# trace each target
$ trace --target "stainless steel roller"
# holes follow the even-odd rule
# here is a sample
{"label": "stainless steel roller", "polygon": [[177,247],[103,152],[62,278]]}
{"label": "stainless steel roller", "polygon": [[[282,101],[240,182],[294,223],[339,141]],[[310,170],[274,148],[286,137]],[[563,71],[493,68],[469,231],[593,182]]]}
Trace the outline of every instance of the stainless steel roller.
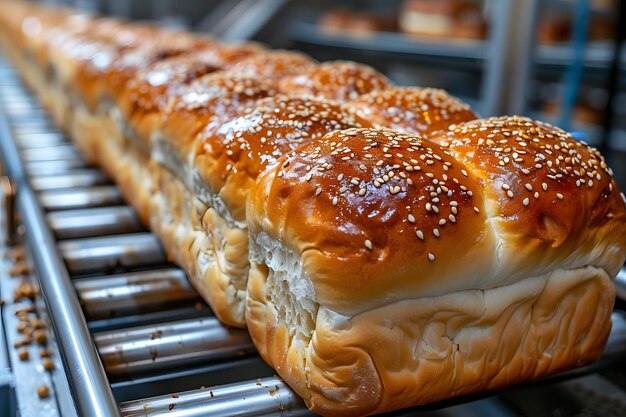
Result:
{"label": "stainless steel roller", "polygon": [[626,269],[622,268],[615,279],[614,278],[614,282],[616,290],[616,296],[622,300],[626,301]]}
{"label": "stainless steel roller", "polygon": [[68,174],[64,174],[36,177],[31,179],[31,185],[34,190],[39,191],[78,187],[87,187],[99,185],[103,185],[109,183],[107,176],[102,171],[91,169],[86,169],[84,170],[77,170]]}
{"label": "stainless steel roller", "polygon": [[313,415],[305,406],[302,400],[281,380],[275,377],[271,377],[210,388],[205,388],[182,393],[126,402],[119,405],[123,417],[140,417],[176,416],[195,417],[218,416],[309,416]]}
{"label": "stainless steel roller", "polygon": [[127,316],[168,309],[183,304],[192,305],[200,300],[198,293],[192,288],[184,272],[176,268],[163,269],[100,277],[80,279],[75,281],[75,286],[84,311],[90,320],[96,320],[122,316]]}
{"label": "stainless steel roller", "polygon": [[156,237],[149,233],[137,233],[133,234],[68,240],[59,242],[58,246],[68,269],[73,274],[80,274],[92,272],[100,272],[113,271],[121,267],[128,268],[161,264],[167,262],[163,251]]}
{"label": "stainless steel roller", "polygon": [[39,127],[23,128],[16,132],[15,133],[15,141],[19,149],[20,148],[44,148],[68,143],[66,137],[60,133],[52,131],[47,131],[45,127]]}
{"label": "stainless steel roller", "polygon": [[26,163],[25,166],[26,172],[31,176],[43,176],[65,174],[69,173],[69,171],[81,168],[86,168],[87,166],[86,161],[79,159],[74,160],[41,161]]}
{"label": "stainless steel roller", "polygon": [[115,206],[113,207],[107,207],[71,210],[52,212],[47,215],[47,219],[49,224],[58,239],[68,239],[138,232],[144,230],[133,209],[128,206]]}
{"label": "stainless steel roller", "polygon": [[72,160],[76,159],[83,160],[82,156],[76,148],[71,143],[65,143],[63,144],[30,148],[21,149],[21,155],[24,162],[46,161],[65,160]]}
{"label": "stainless steel roller", "polygon": [[39,199],[46,210],[60,210],[117,205],[122,203],[123,199],[119,190],[116,186],[98,186],[86,188],[81,187],[66,189],[58,189],[46,191],[42,191],[39,195]]}
{"label": "stainless steel roller", "polygon": [[254,348],[248,334],[245,330],[227,328],[212,316],[199,319],[183,320],[169,323],[96,333],[94,339],[109,378],[132,377],[188,368],[196,365],[205,365],[212,362],[234,359],[249,355],[255,352]]}

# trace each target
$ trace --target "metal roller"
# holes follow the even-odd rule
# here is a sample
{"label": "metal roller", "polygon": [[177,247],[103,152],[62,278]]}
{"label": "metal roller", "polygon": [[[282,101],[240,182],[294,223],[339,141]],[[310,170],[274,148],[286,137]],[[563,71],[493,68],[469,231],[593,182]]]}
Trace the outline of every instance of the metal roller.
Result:
{"label": "metal roller", "polygon": [[20,126],[14,128],[15,140],[18,148],[39,148],[55,146],[67,143],[66,137],[62,134],[58,132],[52,131],[45,125],[33,125],[30,127],[24,127],[21,123]]}
{"label": "metal roller", "polygon": [[306,416],[313,415],[306,407],[303,402],[280,378],[270,377],[209,388],[205,388],[182,393],[120,403],[122,417],[139,417],[176,416],[195,417],[218,416]]}
{"label": "metal roller", "polygon": [[126,316],[164,310],[183,305],[192,305],[200,300],[198,293],[192,288],[184,272],[175,268],[162,269],[76,280],[75,285],[79,298],[86,314],[90,320],[98,320],[121,316]]}
{"label": "metal roller", "polygon": [[44,191],[39,194],[39,199],[44,208],[49,211],[54,210],[76,209],[83,208],[108,206],[121,204],[123,201],[120,191],[114,186],[95,186],[97,187],[82,188],[60,189]]}
{"label": "metal roller", "polygon": [[138,233],[134,234],[67,240],[59,242],[58,246],[68,269],[73,274],[80,274],[96,272],[114,271],[121,267],[128,268],[161,264],[166,262],[163,251],[156,237],[149,233]]}
{"label": "metal roller", "polygon": [[34,111],[37,112],[41,111],[42,112],[44,111],[38,104],[30,100],[20,100],[19,96],[15,96],[11,98],[11,101],[5,101],[5,110],[8,115],[12,117],[18,117],[22,115],[28,114]]}
{"label": "metal roller", "polygon": [[620,299],[624,301],[626,301],[626,269],[621,269],[618,274],[614,280],[614,282],[616,290],[616,296]]}
{"label": "metal roller", "polygon": [[25,165],[26,171],[31,177],[68,174],[73,170],[87,167],[86,161],[78,159],[75,160],[40,161],[27,163]]}
{"label": "metal roller", "polygon": [[61,145],[46,146],[31,148],[26,148],[21,150],[21,155],[24,162],[47,161],[83,159],[82,155],[79,152],[71,143],[59,144]]}
{"label": "metal roller", "polygon": [[114,207],[109,207],[82,209],[52,212],[47,215],[47,219],[50,226],[58,239],[68,239],[138,232],[144,230],[133,209],[127,206],[116,206]]}
{"label": "metal roller", "polygon": [[251,354],[256,352],[246,330],[226,328],[214,316],[200,319],[185,320],[152,326],[145,326],[99,333],[94,335],[95,342],[109,378],[132,377],[148,374],[160,373],[170,370],[179,370],[197,365],[205,365],[211,362],[230,360]]}
{"label": "metal roller", "polygon": [[63,174],[37,177],[31,178],[31,185],[34,190],[39,191],[78,187],[87,187],[107,184],[109,181],[106,175],[102,172],[98,170],[76,170],[69,174]]}

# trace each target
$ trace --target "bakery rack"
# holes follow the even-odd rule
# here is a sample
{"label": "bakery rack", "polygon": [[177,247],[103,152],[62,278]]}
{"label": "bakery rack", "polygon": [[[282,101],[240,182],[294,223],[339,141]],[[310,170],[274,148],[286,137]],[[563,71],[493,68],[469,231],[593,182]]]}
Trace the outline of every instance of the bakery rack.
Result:
{"label": "bakery rack", "polygon": [[[118,190],[101,171],[87,163],[63,134],[55,129],[44,110],[22,86],[15,71],[0,56],[0,148],[3,164],[1,218],[0,243],[0,297],[7,303],[1,307],[0,356],[0,415],[93,416],[250,416],[273,415],[297,416],[310,414],[302,402],[259,358],[246,332],[221,325],[191,287],[181,270],[168,263],[156,238],[140,224],[131,208],[124,203]],[[556,407],[605,407],[607,412],[619,415],[626,413],[626,388],[608,374],[619,368],[626,353],[626,313],[617,310],[613,315],[613,328],[604,358],[596,364],[513,389],[454,400],[402,412],[402,415],[452,416],[481,415],[512,416],[528,405],[527,397],[552,392],[534,415],[548,415]],[[17,309],[29,308],[50,325],[47,347],[56,366],[48,373],[36,361],[38,347],[27,344],[32,359],[21,362],[14,344],[19,341]],[[40,295],[30,300],[13,301],[13,294],[23,282],[40,289]],[[619,296],[626,299],[626,271],[617,278]],[[43,383],[50,389],[49,398],[37,399],[36,388]],[[24,255],[16,261],[18,248],[24,248]]]}

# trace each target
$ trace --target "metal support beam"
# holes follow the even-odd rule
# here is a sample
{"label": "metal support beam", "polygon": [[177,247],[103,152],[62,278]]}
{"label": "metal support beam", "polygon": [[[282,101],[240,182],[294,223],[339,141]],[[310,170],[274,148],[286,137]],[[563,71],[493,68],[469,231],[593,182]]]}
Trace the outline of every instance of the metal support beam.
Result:
{"label": "metal support beam", "polygon": [[486,117],[490,116],[508,114],[525,114],[526,109],[531,71],[531,65],[533,61],[538,5],[538,0],[498,0],[489,2],[488,12],[490,17],[490,34],[489,49],[485,58],[481,96],[482,102],[481,114]]}

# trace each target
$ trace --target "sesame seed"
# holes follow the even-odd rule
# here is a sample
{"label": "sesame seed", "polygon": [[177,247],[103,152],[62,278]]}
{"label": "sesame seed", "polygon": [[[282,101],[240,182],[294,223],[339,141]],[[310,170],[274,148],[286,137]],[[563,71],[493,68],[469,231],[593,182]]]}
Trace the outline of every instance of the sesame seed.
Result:
{"label": "sesame seed", "polygon": [[450,200],[449,205],[453,207],[457,207],[458,205],[457,201],[451,201]]}
{"label": "sesame seed", "polygon": [[332,203],[335,207],[336,206],[338,201],[337,197],[333,197]]}
{"label": "sesame seed", "polygon": [[319,186],[316,190],[315,196],[316,195],[317,197],[320,193],[321,195],[322,190],[321,186],[320,188]]}
{"label": "sesame seed", "polygon": [[433,262],[435,259],[435,255],[431,253],[428,253],[428,258],[430,262]]}
{"label": "sesame seed", "polygon": [[539,198],[539,192],[535,192],[534,194],[534,198],[537,199]]}
{"label": "sesame seed", "polygon": [[504,190],[510,190],[510,186],[506,184],[502,184],[501,188]]}
{"label": "sesame seed", "polygon": [[531,184],[527,183],[526,182],[525,187],[526,189],[530,191],[532,191],[533,188]]}
{"label": "sesame seed", "polygon": [[444,219],[440,219],[438,223],[439,223],[440,226],[442,226],[446,224],[446,220]]}
{"label": "sesame seed", "polygon": [[424,240],[424,235],[422,231],[421,230],[417,230],[416,233],[416,235],[419,239]]}
{"label": "sesame seed", "polygon": [[513,198],[514,196],[513,192],[510,190],[507,191],[507,195],[509,198]]}
{"label": "sesame seed", "polygon": [[390,193],[393,195],[394,195],[400,192],[401,190],[400,186],[391,186],[389,189]]}
{"label": "sesame seed", "polygon": [[522,202],[524,206],[528,206],[530,201],[529,202],[529,198],[524,198],[523,202]]}
{"label": "sesame seed", "polygon": [[438,207],[433,205],[432,208],[435,213],[439,213],[439,211]]}
{"label": "sesame seed", "polygon": [[449,218],[450,222],[454,223],[456,222],[456,218],[455,215],[451,214],[450,214],[448,218]]}
{"label": "sesame seed", "polygon": [[561,193],[557,193],[556,196],[559,200],[563,200],[564,198],[564,197]]}
{"label": "sesame seed", "polygon": [[543,182],[545,183],[542,183],[542,189],[545,191],[547,191],[548,186],[547,183]]}
{"label": "sesame seed", "polygon": [[364,244],[367,249],[371,250],[373,249],[373,245],[371,241],[368,239],[369,240],[365,240]]}
{"label": "sesame seed", "polygon": [[478,207],[473,207],[473,210],[477,213],[479,213],[479,211]]}
{"label": "sesame seed", "polygon": [[415,218],[412,214],[409,214],[408,217],[408,221],[411,223],[415,223],[416,219]]}
{"label": "sesame seed", "polygon": [[434,229],[433,230],[433,235],[436,237],[440,237],[440,233],[438,229],[436,228]]}
{"label": "sesame seed", "polygon": [[432,207],[431,203],[426,203],[425,208],[427,211],[431,211]]}

